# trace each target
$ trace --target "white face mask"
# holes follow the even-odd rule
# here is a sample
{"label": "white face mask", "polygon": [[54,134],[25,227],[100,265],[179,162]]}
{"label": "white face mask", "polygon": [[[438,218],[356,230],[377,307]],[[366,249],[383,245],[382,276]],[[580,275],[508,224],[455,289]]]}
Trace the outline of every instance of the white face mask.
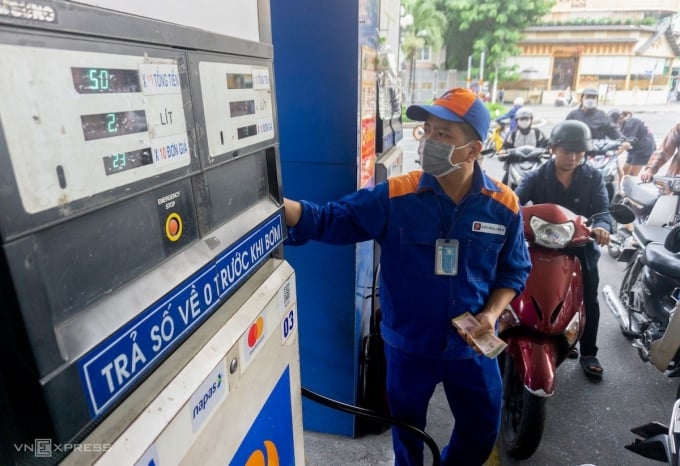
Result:
{"label": "white face mask", "polygon": [[584,108],[588,109],[592,109],[596,107],[597,105],[597,99],[593,98],[586,98],[588,99],[583,99],[582,104]]}
{"label": "white face mask", "polygon": [[464,148],[472,143],[472,141],[464,145],[458,147],[426,138],[422,138],[419,144],[418,151],[423,171],[436,177],[442,177],[462,167],[466,162],[452,163],[451,158],[454,151],[460,148]]}
{"label": "white face mask", "polygon": [[517,126],[522,129],[525,129],[530,127],[531,125],[531,120],[529,119],[523,119],[521,120],[517,120]]}

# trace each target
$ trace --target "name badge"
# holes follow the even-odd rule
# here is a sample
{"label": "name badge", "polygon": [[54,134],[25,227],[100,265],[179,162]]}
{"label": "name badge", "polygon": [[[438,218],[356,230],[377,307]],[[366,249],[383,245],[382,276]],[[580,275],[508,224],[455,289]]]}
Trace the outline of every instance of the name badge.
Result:
{"label": "name badge", "polygon": [[435,274],[453,276],[457,275],[458,271],[459,243],[457,239],[437,239],[436,242],[435,255]]}

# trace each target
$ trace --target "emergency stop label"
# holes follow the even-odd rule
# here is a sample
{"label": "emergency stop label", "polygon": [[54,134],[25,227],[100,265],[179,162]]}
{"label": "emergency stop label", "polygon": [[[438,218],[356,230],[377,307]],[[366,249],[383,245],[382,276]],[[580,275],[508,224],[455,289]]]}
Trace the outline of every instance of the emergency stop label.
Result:
{"label": "emergency stop label", "polygon": [[144,376],[187,335],[222,303],[225,296],[236,288],[283,240],[283,223],[281,215],[277,215],[237,243],[229,248],[154,305],[148,308],[101,343],[79,361],[79,371],[92,417],[96,417]]}

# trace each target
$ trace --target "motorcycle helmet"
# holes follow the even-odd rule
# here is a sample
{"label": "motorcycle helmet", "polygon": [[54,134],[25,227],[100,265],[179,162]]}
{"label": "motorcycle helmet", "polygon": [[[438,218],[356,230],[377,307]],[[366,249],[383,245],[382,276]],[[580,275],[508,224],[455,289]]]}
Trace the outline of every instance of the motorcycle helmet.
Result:
{"label": "motorcycle helmet", "polygon": [[520,106],[520,107],[524,105],[524,99],[520,96],[519,96],[514,99],[513,104],[515,106]]}
{"label": "motorcycle helmet", "polygon": [[526,118],[533,119],[533,114],[532,110],[528,107],[520,107],[515,114],[515,119],[517,120],[521,118]]}
{"label": "motorcycle helmet", "polygon": [[549,144],[552,147],[561,147],[567,151],[580,152],[584,152],[592,150],[592,138],[590,128],[584,123],[577,120],[566,120],[555,125],[550,133]]}

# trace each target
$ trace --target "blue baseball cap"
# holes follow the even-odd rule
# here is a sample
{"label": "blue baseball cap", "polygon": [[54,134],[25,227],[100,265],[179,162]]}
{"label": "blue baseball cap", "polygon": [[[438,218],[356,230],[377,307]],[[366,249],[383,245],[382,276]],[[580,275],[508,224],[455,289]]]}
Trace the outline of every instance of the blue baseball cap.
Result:
{"label": "blue baseball cap", "polygon": [[444,93],[443,95],[434,101],[432,105],[412,105],[407,108],[406,114],[409,119],[417,121],[425,121],[430,114],[442,119],[449,121],[469,124],[475,131],[479,137],[480,142],[485,140],[490,124],[490,113],[482,101],[470,90],[463,88],[453,88]]}

